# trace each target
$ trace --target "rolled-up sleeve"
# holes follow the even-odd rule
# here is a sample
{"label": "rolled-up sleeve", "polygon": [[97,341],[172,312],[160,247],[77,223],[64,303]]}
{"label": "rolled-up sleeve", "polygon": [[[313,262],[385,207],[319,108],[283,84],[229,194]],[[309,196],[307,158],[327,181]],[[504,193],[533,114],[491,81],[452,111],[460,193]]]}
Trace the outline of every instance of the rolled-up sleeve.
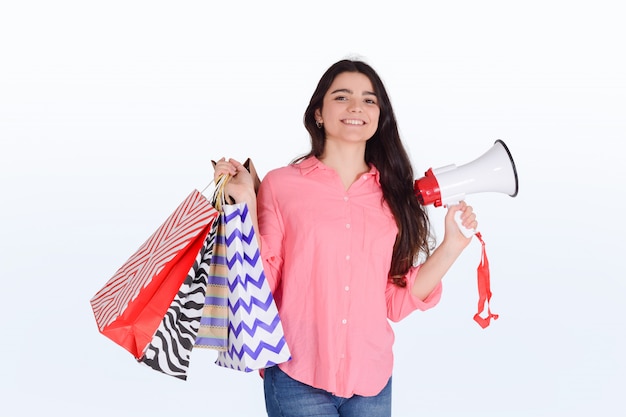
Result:
{"label": "rolled-up sleeve", "polygon": [[386,291],[387,311],[388,318],[392,321],[397,322],[406,317],[415,310],[425,311],[437,305],[441,298],[442,292],[442,283],[440,282],[427,297],[423,300],[413,295],[411,289],[417,277],[420,266],[411,267],[406,276],[407,285],[404,287],[400,287],[390,282],[387,283]]}

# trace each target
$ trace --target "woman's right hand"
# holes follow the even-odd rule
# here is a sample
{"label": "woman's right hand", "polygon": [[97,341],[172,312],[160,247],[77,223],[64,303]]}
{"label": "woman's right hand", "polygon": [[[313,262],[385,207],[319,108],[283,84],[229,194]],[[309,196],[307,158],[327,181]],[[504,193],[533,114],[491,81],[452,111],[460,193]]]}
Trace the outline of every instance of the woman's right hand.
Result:
{"label": "woman's right hand", "polygon": [[230,175],[231,177],[227,182],[225,191],[227,196],[232,197],[236,203],[246,203],[250,204],[256,201],[256,196],[254,186],[254,181],[252,176],[244,166],[239,162],[231,158],[227,160],[225,158],[221,158],[214,166],[214,179],[216,182],[221,175]]}

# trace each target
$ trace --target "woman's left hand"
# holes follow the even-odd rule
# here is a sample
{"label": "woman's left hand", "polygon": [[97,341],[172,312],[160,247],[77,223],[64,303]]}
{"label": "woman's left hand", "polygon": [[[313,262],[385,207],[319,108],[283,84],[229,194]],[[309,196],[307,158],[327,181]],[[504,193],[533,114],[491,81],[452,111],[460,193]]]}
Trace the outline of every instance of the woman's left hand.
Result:
{"label": "woman's left hand", "polygon": [[472,206],[467,205],[466,201],[461,201],[459,204],[450,206],[448,207],[448,211],[445,218],[445,231],[444,240],[460,250],[465,249],[471,241],[472,236],[466,237],[461,230],[458,225],[455,218],[456,213],[460,211],[460,220],[463,227],[472,230],[477,230],[478,224],[476,219],[476,215],[473,211]]}

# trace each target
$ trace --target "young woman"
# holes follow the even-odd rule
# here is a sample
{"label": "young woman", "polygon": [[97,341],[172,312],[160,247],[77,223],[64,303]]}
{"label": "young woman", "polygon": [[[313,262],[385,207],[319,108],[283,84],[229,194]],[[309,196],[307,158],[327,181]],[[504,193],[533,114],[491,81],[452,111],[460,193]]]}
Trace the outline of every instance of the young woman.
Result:
{"label": "young woman", "polygon": [[266,408],[269,416],[359,416],[391,416],[391,379],[393,363],[392,347],[394,336],[388,320],[399,321],[415,310],[427,310],[440,300],[442,278],[471,240],[462,234],[453,217],[460,210],[463,226],[476,229],[477,223],[472,208],[464,203],[450,207],[445,217],[445,235],[439,246],[433,249],[428,216],[413,192],[414,177],[411,164],[400,138],[392,106],[381,79],[369,65],[361,61],[343,60],[331,66],[321,78],[305,112],[304,123],[311,137],[312,151],[287,166],[270,171],[264,178],[256,196],[251,176],[237,160],[222,158],[215,167],[215,176],[231,174],[226,192],[236,201],[247,203],[257,231],[266,274],[274,295],[293,359],[264,371]]}

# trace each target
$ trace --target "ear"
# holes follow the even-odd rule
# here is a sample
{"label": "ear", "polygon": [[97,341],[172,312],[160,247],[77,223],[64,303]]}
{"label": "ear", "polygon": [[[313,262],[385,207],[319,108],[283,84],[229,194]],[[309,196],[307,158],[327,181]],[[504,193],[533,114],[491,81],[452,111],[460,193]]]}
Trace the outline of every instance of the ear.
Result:
{"label": "ear", "polygon": [[321,109],[316,109],[314,113],[315,119],[320,122],[324,122],[323,121],[321,113]]}

